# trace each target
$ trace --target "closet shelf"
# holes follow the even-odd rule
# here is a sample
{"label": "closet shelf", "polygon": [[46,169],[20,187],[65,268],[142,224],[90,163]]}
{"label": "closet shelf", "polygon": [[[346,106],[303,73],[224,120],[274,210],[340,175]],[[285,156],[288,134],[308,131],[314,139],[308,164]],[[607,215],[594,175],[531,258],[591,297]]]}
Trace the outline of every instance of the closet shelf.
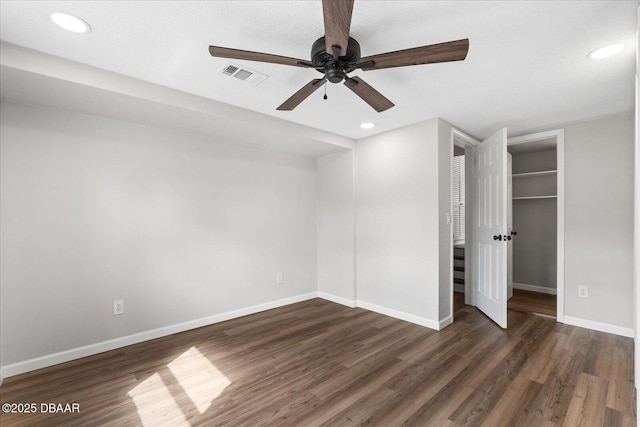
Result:
{"label": "closet shelf", "polygon": [[541,171],[522,173],[516,173],[512,174],[513,179],[514,178],[529,177],[540,176],[555,175],[557,174],[557,170],[544,170],[546,171]]}
{"label": "closet shelf", "polygon": [[542,196],[526,196],[516,197],[512,197],[512,200],[524,200],[543,199],[556,199],[557,197],[557,195],[546,195]]}

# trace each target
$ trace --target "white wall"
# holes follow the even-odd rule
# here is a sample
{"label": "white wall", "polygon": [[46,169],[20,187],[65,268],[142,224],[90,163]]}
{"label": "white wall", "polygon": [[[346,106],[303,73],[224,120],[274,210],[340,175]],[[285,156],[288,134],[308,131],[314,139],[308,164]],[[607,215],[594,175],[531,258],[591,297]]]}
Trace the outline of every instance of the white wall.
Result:
{"label": "white wall", "polygon": [[360,140],[356,143],[357,187],[356,205],[357,229],[357,290],[359,303],[364,307],[380,311],[381,306],[388,313],[432,327],[438,328],[439,245],[438,174],[438,119],[425,122]]}
{"label": "white wall", "polygon": [[[312,294],[316,292],[316,160],[229,144],[202,137],[53,109],[2,102],[0,145],[1,239],[1,358],[3,366],[14,366],[28,360],[233,311]],[[112,316],[112,301],[124,298],[125,315]],[[284,284],[275,284],[276,272],[284,273]]]}
{"label": "white wall", "polygon": [[317,251],[318,290],[321,297],[354,307],[356,301],[355,266],[355,162],[354,149],[341,152],[317,157],[317,222],[318,226]]}
{"label": "white wall", "polygon": [[[618,334],[634,330],[633,284],[633,139],[633,114],[629,114],[565,126],[565,321],[571,323],[578,319],[619,328]],[[578,297],[578,285],[588,285],[589,299]]]}

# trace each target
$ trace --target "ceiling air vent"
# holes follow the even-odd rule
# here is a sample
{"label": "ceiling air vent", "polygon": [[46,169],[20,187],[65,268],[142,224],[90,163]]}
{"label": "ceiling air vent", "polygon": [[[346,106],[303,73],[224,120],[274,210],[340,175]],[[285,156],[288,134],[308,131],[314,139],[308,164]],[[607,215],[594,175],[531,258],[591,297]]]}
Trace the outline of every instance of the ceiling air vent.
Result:
{"label": "ceiling air vent", "polygon": [[237,67],[233,65],[227,65],[223,70],[223,74],[229,75],[233,75],[235,72],[239,70],[239,67]]}
{"label": "ceiling air vent", "polygon": [[221,72],[224,75],[230,76],[249,84],[256,86],[266,79],[268,78],[268,76],[235,64],[227,63],[223,68]]}

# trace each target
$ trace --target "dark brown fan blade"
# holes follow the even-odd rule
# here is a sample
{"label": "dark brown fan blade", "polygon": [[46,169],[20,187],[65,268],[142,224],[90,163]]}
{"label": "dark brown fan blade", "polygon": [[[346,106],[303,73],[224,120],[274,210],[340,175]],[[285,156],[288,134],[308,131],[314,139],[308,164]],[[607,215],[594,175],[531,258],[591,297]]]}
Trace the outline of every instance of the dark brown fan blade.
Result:
{"label": "dark brown fan blade", "polygon": [[314,92],[326,83],[326,78],[320,79],[315,79],[303,87],[295,93],[293,95],[277,108],[277,110],[284,111],[290,111],[297,107],[297,106]]}
{"label": "dark brown fan blade", "polygon": [[[464,60],[466,58],[469,46],[469,39],[462,39],[443,43],[391,52],[365,57],[360,59],[361,67],[364,71],[396,67]],[[365,64],[371,62],[373,64]]]}
{"label": "dark brown fan blade", "polygon": [[340,56],[346,56],[347,47],[351,20],[354,0],[323,0],[322,2],[324,19],[325,33],[326,52],[331,55],[333,54],[332,46],[340,46]]}
{"label": "dark brown fan blade", "polygon": [[209,46],[209,51],[212,56],[224,58],[246,60],[279,64],[295,66],[314,66],[307,61],[294,58],[287,57],[263,53],[221,47],[213,46]]}
{"label": "dark brown fan blade", "polygon": [[344,84],[368,104],[378,112],[384,111],[394,106],[394,104],[368,84],[358,77],[346,78]]}

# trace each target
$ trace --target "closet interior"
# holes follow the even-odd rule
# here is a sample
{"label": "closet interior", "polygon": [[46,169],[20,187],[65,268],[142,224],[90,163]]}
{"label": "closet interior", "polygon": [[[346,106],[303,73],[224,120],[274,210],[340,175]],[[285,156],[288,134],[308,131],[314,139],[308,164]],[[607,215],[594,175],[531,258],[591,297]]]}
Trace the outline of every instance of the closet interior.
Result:
{"label": "closet interior", "polygon": [[556,309],[557,281],[557,215],[558,209],[557,190],[558,174],[556,138],[551,138],[546,140],[542,140],[508,146],[509,181],[508,190],[508,233],[512,236],[508,249],[508,308],[527,311],[555,317]]}

